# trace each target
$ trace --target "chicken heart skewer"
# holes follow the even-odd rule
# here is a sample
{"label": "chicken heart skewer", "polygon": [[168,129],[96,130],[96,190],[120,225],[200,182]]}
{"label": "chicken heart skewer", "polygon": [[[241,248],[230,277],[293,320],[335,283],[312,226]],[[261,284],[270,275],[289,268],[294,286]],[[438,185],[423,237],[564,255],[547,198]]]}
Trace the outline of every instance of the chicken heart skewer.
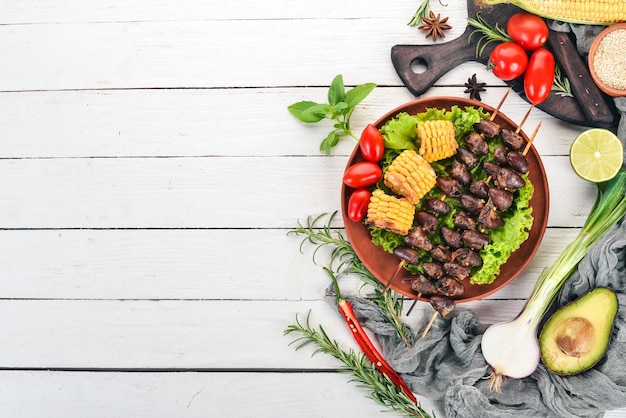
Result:
{"label": "chicken heart skewer", "polygon": [[[421,335],[422,339],[426,336],[434,321],[439,314],[441,310],[442,317],[446,317],[452,309],[449,309],[446,305],[443,310],[441,307],[438,311],[437,307],[441,306],[444,301],[439,299],[435,300],[435,304],[433,304],[431,296],[431,304],[435,310]],[[522,153],[523,156],[526,156],[538,132],[541,125],[541,121],[540,121],[534,131],[526,145]],[[532,106],[528,112],[527,112],[522,122],[523,124],[532,109]],[[519,126],[515,133],[520,131]],[[453,305],[455,300],[450,299]],[[412,306],[409,311],[414,307]]]}
{"label": "chicken heart skewer", "polygon": [[[492,114],[489,120],[493,122],[509,94],[512,88],[509,88],[503,96]],[[392,282],[395,277],[405,264],[403,259],[399,264],[395,271],[383,289],[383,293],[388,289]],[[419,292],[418,293],[412,304],[408,310],[405,316],[409,316],[422,294],[423,293]],[[440,200],[445,200],[445,194]]]}

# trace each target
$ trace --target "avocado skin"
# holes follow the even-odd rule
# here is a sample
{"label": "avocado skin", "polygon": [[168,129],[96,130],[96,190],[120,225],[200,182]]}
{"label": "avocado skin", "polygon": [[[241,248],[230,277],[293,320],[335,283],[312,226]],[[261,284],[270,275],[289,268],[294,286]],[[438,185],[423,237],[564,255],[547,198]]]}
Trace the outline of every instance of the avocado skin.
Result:
{"label": "avocado skin", "polygon": [[[593,367],[603,356],[609,344],[612,330],[618,308],[618,302],[616,294],[608,288],[600,287],[592,290],[554,312],[546,322],[542,329],[539,339],[541,358],[545,366],[554,373],[565,376],[578,374]],[[570,348],[571,344],[562,344],[564,338],[568,339],[572,332],[570,324],[579,324],[581,323],[589,324],[587,335],[583,338],[587,344],[580,344],[581,350],[587,352],[574,355],[566,354],[561,347],[565,346]],[[560,347],[557,341],[562,342]]]}

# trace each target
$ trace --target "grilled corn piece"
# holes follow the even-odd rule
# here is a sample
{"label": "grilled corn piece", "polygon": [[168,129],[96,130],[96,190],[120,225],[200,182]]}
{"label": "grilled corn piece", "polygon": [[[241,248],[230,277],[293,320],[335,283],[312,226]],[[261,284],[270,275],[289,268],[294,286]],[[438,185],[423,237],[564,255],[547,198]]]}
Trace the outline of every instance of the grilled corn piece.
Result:
{"label": "grilled corn piece", "polygon": [[417,203],[436,183],[436,173],[430,164],[413,150],[404,150],[390,165],[384,175],[384,184],[388,187],[395,193],[404,197],[413,205]]}
{"label": "grilled corn piece", "polygon": [[378,189],[373,192],[368,205],[367,215],[365,221],[366,224],[382,228],[402,235],[406,235],[412,226],[415,212],[415,206],[406,199],[388,195],[383,191]]}
{"label": "grilled corn piece", "polygon": [[448,120],[428,120],[417,124],[417,133],[419,148],[419,154],[423,156],[426,161],[431,162],[447,158],[456,154],[458,144],[455,138],[454,124]]}
{"label": "grilled corn piece", "polygon": [[501,3],[509,3],[519,7],[529,12],[545,18],[566,22],[596,25],[606,25],[626,21],[626,2],[623,0],[482,0],[482,3],[490,5]]}

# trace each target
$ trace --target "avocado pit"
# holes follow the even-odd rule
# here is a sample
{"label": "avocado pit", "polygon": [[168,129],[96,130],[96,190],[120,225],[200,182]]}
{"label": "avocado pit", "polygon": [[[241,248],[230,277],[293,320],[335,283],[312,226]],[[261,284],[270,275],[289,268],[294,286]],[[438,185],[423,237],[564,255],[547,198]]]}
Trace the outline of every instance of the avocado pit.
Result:
{"label": "avocado pit", "polygon": [[555,335],[556,343],[559,348],[564,354],[575,357],[580,357],[588,353],[593,347],[595,340],[595,332],[593,324],[588,319],[577,317],[575,318],[570,318],[563,322],[557,330]]}

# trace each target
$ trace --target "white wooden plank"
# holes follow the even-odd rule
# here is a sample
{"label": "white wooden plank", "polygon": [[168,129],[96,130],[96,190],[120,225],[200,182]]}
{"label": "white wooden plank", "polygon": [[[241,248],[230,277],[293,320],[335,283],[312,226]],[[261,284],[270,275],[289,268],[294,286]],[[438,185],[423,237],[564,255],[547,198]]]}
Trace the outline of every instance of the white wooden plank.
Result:
{"label": "white wooden plank", "polygon": [[[3,140],[0,146],[0,155],[5,158],[72,157],[233,156],[320,155],[319,144],[332,128],[332,122],[326,121],[315,124],[302,124],[288,113],[287,106],[301,100],[326,101],[327,88],[254,89],[188,89],[26,92],[0,94],[0,124],[3,128]],[[573,140],[582,128],[564,124],[536,109],[525,123],[525,129],[530,132],[542,121],[542,127],[534,144],[541,155],[566,155]],[[381,87],[374,90],[359,106],[353,114],[351,122],[353,132],[358,136],[367,123],[372,123],[391,110],[414,99],[405,87]],[[501,109],[502,114],[523,115],[529,107],[517,94],[511,94]],[[430,89],[424,97],[441,96],[466,97],[463,86],[455,87],[437,87]],[[491,87],[481,96],[485,103],[496,106],[506,91],[505,87]],[[333,155],[349,155],[356,143],[347,137],[333,151]]]}
{"label": "white wooden plank", "polygon": [[[189,0],[184,2],[184,7],[173,1],[151,1],[149,4],[141,0],[124,1],[111,0],[85,3],[77,0],[55,0],[49,1],[29,0],[16,2],[7,2],[0,4],[1,24],[98,22],[107,21],[166,21],[280,19],[346,19],[380,17],[396,17],[408,22],[418,6],[414,2],[406,1],[382,5],[374,0],[350,0],[337,3],[330,0],[317,0],[314,7],[304,2],[296,2],[288,0],[273,0],[261,2],[251,2],[247,0],[224,1],[216,0],[205,1]],[[458,0],[451,0],[446,7],[433,3],[432,8],[448,14],[460,15],[465,8],[465,2]]]}
{"label": "white wooden plank", "polygon": [[[329,252],[321,249],[316,256],[317,266],[312,260],[314,247],[308,244],[303,247],[303,254],[299,253],[300,238],[287,235],[286,230],[255,229],[251,230],[228,229],[190,230],[8,230],[0,231],[0,252],[3,256],[0,265],[0,294],[9,299],[193,299],[272,300],[322,300],[330,279],[321,269],[329,263]],[[541,270],[551,264],[577,233],[577,229],[549,229],[535,257],[525,271],[512,283],[491,297],[495,299],[523,299],[528,295]],[[341,285],[348,292],[357,293],[362,281],[357,278],[344,278]],[[364,288],[361,293],[367,294],[370,289]]]}
{"label": "white wooden plank", "polygon": [[[0,226],[6,228],[217,228],[291,227],[294,221],[312,214],[327,213],[340,209],[341,178],[346,162],[345,157],[236,158],[202,158],[76,159],[40,159],[0,160],[0,194],[12,198],[0,201]],[[593,203],[594,187],[585,183],[572,172],[567,157],[545,157],[544,162],[551,187],[551,202],[559,202],[550,213],[549,226],[580,226]],[[570,190],[581,190],[577,195]]]}
{"label": "white wooden plank", "polygon": [[[344,348],[358,348],[340,315],[326,301],[167,301],[131,300],[121,301],[73,300],[0,300],[0,325],[3,331],[2,368],[116,369],[320,369],[332,369],[337,367],[337,361],[327,356],[311,356],[315,348],[309,347],[297,351],[289,345],[297,336],[283,336],[284,329],[295,322],[296,314],[303,322],[310,310],[312,325],[322,324],[330,336]],[[474,309],[481,321],[487,323],[514,317],[522,307],[523,300],[494,300],[461,305],[456,309]],[[428,304],[420,303],[406,320],[418,333],[433,312]]]}
{"label": "white wooden plank", "polygon": [[[349,375],[334,373],[253,373],[189,372],[167,373],[54,372],[44,371],[1,371],[0,376],[0,391],[4,394],[0,404],[0,415],[7,416],[61,418],[87,416],[94,418],[124,417],[133,418],[208,417],[237,417],[262,416],[296,417],[333,417],[342,416],[379,417],[383,408],[367,397],[367,391],[348,381]],[[440,417],[444,416],[439,404],[420,397],[423,409]],[[25,398],[39,400],[36,402],[24,402]],[[391,417],[400,415],[386,414]]]}
{"label": "white wooden plank", "polygon": [[[225,417],[264,416],[332,417],[343,416],[380,417],[382,408],[366,397],[367,392],[348,382],[347,375],[332,373],[205,373],[191,372],[169,373],[121,373],[101,372],[97,373],[38,371],[1,371],[0,376],[0,389],[3,394],[0,411],[3,416],[65,418],[69,416],[88,416],[93,418],[117,416],[145,418],[171,417],[175,416],[196,417],[216,416]],[[445,417],[441,404],[420,397],[423,408],[439,417]],[[626,417],[626,410],[608,411],[603,417],[610,418]],[[25,398],[41,400],[39,402],[24,402]],[[400,415],[386,414],[391,417]]]}
{"label": "white wooden plank", "polygon": [[[0,389],[4,395],[0,407],[2,416],[39,417],[43,414],[50,418],[73,416],[108,417],[114,416],[155,418],[179,416],[194,417],[218,416],[223,417],[265,416],[331,417],[344,416],[379,417],[381,409],[374,401],[366,398],[366,391],[347,381],[347,376],[334,373],[200,373],[196,372],[176,373],[99,373],[31,371],[1,371]],[[439,417],[444,417],[442,405],[419,397],[423,408]],[[604,416],[608,418],[626,417],[626,410],[608,411]],[[23,402],[26,397],[41,402]],[[386,414],[391,417],[400,415]]]}
{"label": "white wooden plank", "polygon": [[[50,25],[0,25],[0,51],[5,63],[0,70],[0,91],[76,89],[213,87],[296,86],[328,85],[337,73],[342,72],[348,84],[371,82],[387,85],[401,85],[390,59],[390,49],[394,44],[428,43],[417,29],[408,27],[404,18],[349,19],[339,22],[330,19],[229,20],[170,22],[82,23]],[[453,27],[448,39],[452,39],[462,33],[467,18],[459,16],[449,20]],[[341,43],[334,31],[327,28],[341,25]],[[285,36],[285,34],[306,34],[302,36]]]}
{"label": "white wooden plank", "polygon": [[0,231],[0,251],[3,255],[1,264],[0,291],[4,298],[109,299],[186,299],[295,300],[321,298],[329,277],[320,268],[329,261],[322,250],[317,257],[321,265],[317,266],[313,263],[310,249],[305,247],[306,255],[299,253],[300,238],[287,235],[287,230],[252,229],[206,230],[20,230]]}

